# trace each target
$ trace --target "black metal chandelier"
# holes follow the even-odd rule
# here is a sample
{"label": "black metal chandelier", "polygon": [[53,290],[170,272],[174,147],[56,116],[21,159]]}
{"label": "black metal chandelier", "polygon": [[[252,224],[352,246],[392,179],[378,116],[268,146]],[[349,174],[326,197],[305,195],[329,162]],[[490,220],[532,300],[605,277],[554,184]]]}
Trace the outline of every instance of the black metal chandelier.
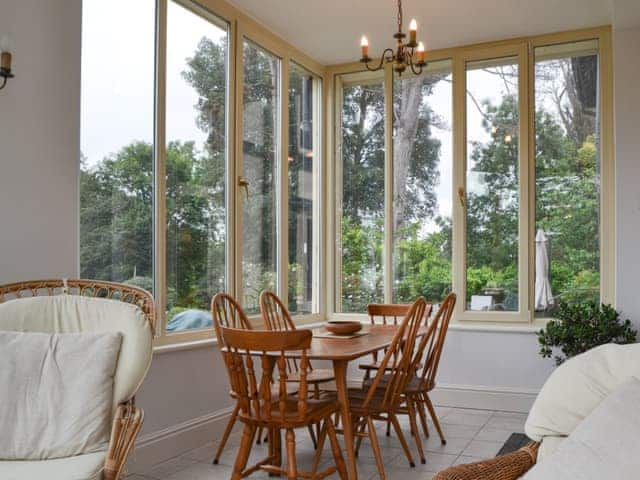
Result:
{"label": "black metal chandelier", "polygon": [[371,66],[372,59],[369,56],[369,45],[367,37],[363,36],[361,41],[362,57],[359,61],[365,64],[366,68],[370,71],[377,71],[383,68],[385,63],[394,63],[393,69],[400,76],[408,67],[416,75],[420,75],[423,69],[426,65],[424,43],[416,41],[417,33],[417,22],[412,18],[409,27],[409,41],[405,43],[406,34],[402,32],[403,22],[402,0],[398,0],[398,13],[397,17],[398,31],[393,36],[396,40],[396,49],[388,48],[384,50],[377,65]]}

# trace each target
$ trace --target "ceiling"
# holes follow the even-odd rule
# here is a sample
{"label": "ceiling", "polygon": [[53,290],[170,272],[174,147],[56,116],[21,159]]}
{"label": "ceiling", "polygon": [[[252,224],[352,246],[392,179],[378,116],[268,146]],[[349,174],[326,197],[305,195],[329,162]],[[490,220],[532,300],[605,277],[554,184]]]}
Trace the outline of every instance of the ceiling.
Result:
{"label": "ceiling", "polygon": [[[611,24],[621,28],[640,25],[640,0],[403,0],[405,24],[415,16],[419,26],[418,36],[430,50],[479,42]],[[368,35],[372,54],[378,53],[393,42],[391,36],[396,26],[396,0],[228,0],[233,4],[277,34],[316,60],[326,65],[353,61],[359,58],[359,42],[362,35]]]}

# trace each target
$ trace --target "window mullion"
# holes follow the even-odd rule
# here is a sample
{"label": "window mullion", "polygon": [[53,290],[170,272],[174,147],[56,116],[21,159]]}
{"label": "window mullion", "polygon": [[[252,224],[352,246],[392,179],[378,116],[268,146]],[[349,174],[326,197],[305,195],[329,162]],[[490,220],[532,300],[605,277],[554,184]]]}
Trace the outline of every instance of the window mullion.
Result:
{"label": "window mullion", "polygon": [[154,286],[158,319],[158,328],[157,335],[161,337],[165,334],[167,301],[166,296],[166,159],[166,65],[167,33],[167,0],[157,0],[156,7],[155,96],[154,149],[154,176],[155,180],[154,199],[154,264],[155,268],[154,277]]}
{"label": "window mullion", "polygon": [[383,259],[383,284],[384,299],[385,303],[393,303],[393,201],[394,197],[393,186],[393,178],[394,174],[393,161],[393,71],[391,63],[386,63],[384,73],[384,100],[385,122],[385,156],[384,183],[385,187],[384,202],[385,219],[384,224]]}
{"label": "window mullion", "polygon": [[280,141],[279,154],[279,167],[275,167],[280,176],[276,186],[277,194],[279,198],[276,219],[279,232],[276,236],[277,252],[278,284],[277,289],[279,297],[286,303],[288,302],[288,269],[289,261],[288,252],[289,232],[288,211],[289,207],[288,198],[288,163],[289,147],[288,138],[289,114],[288,110],[289,88],[289,57],[287,56],[280,60],[280,80],[279,84],[280,92],[280,114],[279,137]]}

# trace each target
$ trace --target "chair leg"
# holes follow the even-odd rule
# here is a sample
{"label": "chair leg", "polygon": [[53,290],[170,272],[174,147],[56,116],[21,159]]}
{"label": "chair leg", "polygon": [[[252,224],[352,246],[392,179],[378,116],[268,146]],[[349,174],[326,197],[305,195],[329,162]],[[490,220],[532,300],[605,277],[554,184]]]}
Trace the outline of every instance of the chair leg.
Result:
{"label": "chair leg", "polygon": [[262,427],[261,426],[258,430],[256,444],[259,445],[262,443],[263,431]]}
{"label": "chair leg", "polygon": [[420,395],[416,398],[414,398],[415,406],[419,416],[424,433],[426,438],[429,438],[429,433],[426,416],[425,403]]}
{"label": "chair leg", "polygon": [[322,428],[321,428],[316,449],[316,453],[315,453],[313,466],[311,471],[314,476],[317,471],[321,458],[324,446],[324,444],[327,434],[327,422],[326,420]]}
{"label": "chair leg", "polygon": [[413,399],[407,398],[406,404],[412,432],[415,444],[422,464],[426,464],[426,459],[424,453],[421,439],[421,435],[417,425],[415,405]]}
{"label": "chair leg", "polygon": [[251,425],[245,425],[240,445],[236,459],[231,479],[234,480],[241,480],[243,471],[245,470],[252,446],[256,431],[256,427]]}
{"label": "chair leg", "polygon": [[[366,425],[366,420],[362,418],[357,418],[353,424],[356,431],[361,434],[365,433]],[[358,457],[363,437],[362,436],[358,436],[356,441],[355,456]]]}
{"label": "chair leg", "polygon": [[297,468],[295,446],[295,434],[293,429],[287,429],[286,434],[287,461],[287,480],[297,480]]}
{"label": "chair leg", "polygon": [[424,393],[423,396],[428,410],[440,437],[442,445],[446,444],[446,439],[445,441],[444,435],[439,422],[432,403],[427,393]]}
{"label": "chair leg", "polygon": [[308,425],[308,429],[310,437],[312,441],[315,450],[316,448],[317,450],[317,439],[312,425]]}
{"label": "chair leg", "polygon": [[218,464],[220,457],[236,422],[240,406],[238,402],[236,402],[236,405],[228,422],[226,427],[221,441],[216,452],[213,462],[213,464]]}
{"label": "chair leg", "polygon": [[334,458],[341,480],[347,480],[348,477],[346,467],[344,460],[333,423],[329,417],[326,421],[325,428],[329,437],[330,442]]}
{"label": "chair leg", "polygon": [[409,447],[402,431],[396,415],[390,411],[389,416],[392,422],[397,435],[400,442],[411,467],[415,467],[415,463],[411,454]]}
{"label": "chair leg", "polygon": [[377,435],[374,422],[372,417],[367,417],[367,423],[369,436],[379,474],[380,480],[385,480],[385,472],[380,447],[378,442]]}
{"label": "chair leg", "polygon": [[390,437],[391,433],[391,422],[389,421],[387,421],[386,434],[387,437]]}

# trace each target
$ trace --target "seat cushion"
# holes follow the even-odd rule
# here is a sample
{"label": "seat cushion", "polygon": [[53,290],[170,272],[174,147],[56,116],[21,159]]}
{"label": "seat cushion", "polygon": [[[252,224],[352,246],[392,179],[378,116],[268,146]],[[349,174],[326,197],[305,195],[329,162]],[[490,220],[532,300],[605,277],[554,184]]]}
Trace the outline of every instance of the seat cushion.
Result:
{"label": "seat cushion", "polygon": [[31,297],[13,300],[0,304],[0,330],[10,331],[58,333],[95,332],[120,332],[123,338],[114,379],[113,402],[113,415],[117,405],[128,400],[134,395],[145,376],[151,362],[152,350],[152,335],[149,323],[140,308],[134,305],[116,300],[70,295]]}
{"label": "seat cushion", "polygon": [[41,460],[72,456],[96,451],[106,448],[112,424],[113,380],[122,337],[119,332],[55,334],[32,332],[0,332],[0,384],[7,386],[0,393],[0,422],[2,433],[0,437],[0,460]]}
{"label": "seat cushion", "polygon": [[[543,446],[547,437],[559,439],[567,437],[604,399],[620,385],[632,377],[640,378],[640,344],[620,345],[608,344],[593,349],[570,359],[557,368],[547,380],[537,397],[526,421],[525,430],[528,437],[536,441],[543,441]],[[538,453],[540,459],[553,452],[553,447],[560,445],[560,441],[551,441],[549,446]]]}
{"label": "seat cushion", "polygon": [[554,453],[541,460],[524,478],[528,480],[598,480],[608,478],[619,480],[635,480],[640,470],[640,458],[637,454],[637,447],[640,441],[640,382],[636,378],[631,378],[619,387],[595,408],[558,447]]}
{"label": "seat cushion", "polygon": [[36,479],[57,480],[101,480],[106,456],[106,451],[65,458],[39,461],[0,461],[0,478],[3,480],[32,480]]}

